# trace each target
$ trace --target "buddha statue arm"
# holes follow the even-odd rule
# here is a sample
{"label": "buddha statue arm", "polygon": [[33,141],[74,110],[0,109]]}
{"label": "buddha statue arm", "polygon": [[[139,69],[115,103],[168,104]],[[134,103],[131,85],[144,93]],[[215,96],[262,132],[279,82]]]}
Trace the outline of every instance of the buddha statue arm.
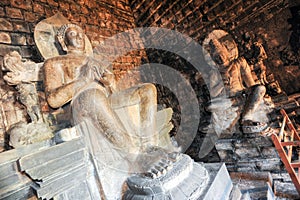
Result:
{"label": "buddha statue arm", "polygon": [[82,78],[83,79],[76,79],[68,83],[63,83],[65,82],[64,73],[66,73],[62,70],[60,66],[55,66],[52,62],[46,61],[44,65],[45,75],[45,88],[47,101],[49,105],[53,108],[58,108],[64,105],[70,101],[73,97],[76,92],[77,92],[87,84],[87,80]]}
{"label": "buddha statue arm", "polygon": [[247,62],[242,56],[238,61],[241,68],[241,74],[242,78],[245,83],[247,87],[250,87],[255,85],[255,82],[252,76],[252,73],[250,67]]}

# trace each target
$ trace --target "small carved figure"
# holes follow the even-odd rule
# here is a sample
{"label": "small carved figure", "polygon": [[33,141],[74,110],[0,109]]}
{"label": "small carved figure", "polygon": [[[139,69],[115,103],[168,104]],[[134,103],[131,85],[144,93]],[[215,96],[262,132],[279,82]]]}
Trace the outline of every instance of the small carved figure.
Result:
{"label": "small carved figure", "polygon": [[19,53],[14,51],[4,56],[4,66],[6,71],[8,71],[4,76],[4,80],[10,85],[14,85],[19,93],[18,98],[22,104],[26,107],[28,114],[32,122],[42,121],[42,115],[40,110],[38,96],[35,84],[36,81],[38,81],[38,72],[41,66],[31,61],[23,60]]}
{"label": "small carved figure", "polygon": [[263,46],[262,42],[258,41],[254,42],[249,33],[245,33],[244,35],[245,43],[243,46],[245,51],[244,56],[247,61],[250,65],[253,65],[253,68],[256,73],[258,77],[258,79],[262,85],[267,85],[268,83],[266,76],[266,67],[263,61],[267,59],[267,55]]}

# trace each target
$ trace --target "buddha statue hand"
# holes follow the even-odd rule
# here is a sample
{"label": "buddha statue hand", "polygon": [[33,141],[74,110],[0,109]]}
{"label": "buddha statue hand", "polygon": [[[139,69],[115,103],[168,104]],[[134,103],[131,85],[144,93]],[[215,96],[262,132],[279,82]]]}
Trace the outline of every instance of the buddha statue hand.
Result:
{"label": "buddha statue hand", "polygon": [[87,82],[100,81],[98,80],[103,79],[103,75],[104,71],[95,60],[91,59],[88,59],[87,61],[80,69],[78,78],[80,79],[82,78],[86,80]]}

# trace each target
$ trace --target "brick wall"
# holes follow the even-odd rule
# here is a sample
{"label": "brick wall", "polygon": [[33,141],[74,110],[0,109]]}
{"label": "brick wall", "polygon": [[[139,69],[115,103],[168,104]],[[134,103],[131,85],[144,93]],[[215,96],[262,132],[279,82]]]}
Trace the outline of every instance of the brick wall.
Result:
{"label": "brick wall", "polygon": [[[160,1],[156,0],[132,0],[131,5],[137,25],[145,27],[148,26],[163,27],[178,31],[189,36],[201,44],[208,33],[215,29],[222,29],[230,33],[235,39],[241,49],[243,42],[243,33],[248,32],[256,36],[255,40],[261,40],[269,56],[266,62],[268,67],[267,72],[269,74],[274,73],[282,88],[289,94],[299,92],[300,84],[295,84],[299,79],[299,51],[290,46],[299,46],[299,30],[299,22],[300,18],[298,13],[299,9],[299,2],[280,0],[265,0],[261,1],[251,0],[244,1],[240,0],[223,0],[201,1],[196,0],[180,1],[164,0]],[[291,27],[293,23],[293,38],[289,38],[292,33]],[[294,45],[289,43],[290,39],[294,41]],[[290,14],[292,9],[294,9],[294,15]],[[240,51],[241,56],[244,51]]]}

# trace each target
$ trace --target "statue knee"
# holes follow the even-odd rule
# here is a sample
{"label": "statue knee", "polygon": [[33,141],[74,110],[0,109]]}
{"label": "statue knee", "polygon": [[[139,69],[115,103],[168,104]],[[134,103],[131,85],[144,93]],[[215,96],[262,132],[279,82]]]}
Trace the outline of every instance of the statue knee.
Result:
{"label": "statue knee", "polygon": [[258,85],[256,89],[258,94],[261,96],[264,96],[266,93],[266,87],[262,85]]}
{"label": "statue knee", "polygon": [[93,89],[95,88],[91,89],[90,89],[83,91],[73,99],[72,104],[72,112],[81,113],[80,115],[89,116],[92,112],[93,114],[95,110],[98,106],[96,105],[106,105],[107,99],[105,93],[98,89]]}
{"label": "statue knee", "polygon": [[157,90],[155,85],[150,83],[145,83],[147,84],[142,84],[139,89],[140,91],[140,93],[146,94],[152,97],[155,97],[156,99],[157,95]]}

